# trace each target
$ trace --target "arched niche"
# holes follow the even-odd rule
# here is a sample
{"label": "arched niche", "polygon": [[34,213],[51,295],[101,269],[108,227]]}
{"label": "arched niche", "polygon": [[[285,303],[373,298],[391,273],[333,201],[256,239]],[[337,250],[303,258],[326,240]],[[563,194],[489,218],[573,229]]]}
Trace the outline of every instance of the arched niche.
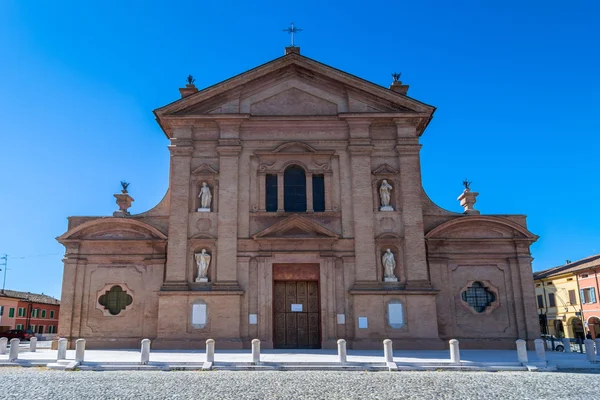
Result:
{"label": "arched niche", "polygon": [[218,212],[218,204],[219,172],[206,163],[193,170],[190,181],[190,191],[192,198],[190,202],[191,204],[191,211],[196,212],[201,206],[201,200],[199,196],[203,182],[206,182],[210,190],[212,196],[211,205],[211,212]]}
{"label": "arched niche", "polygon": [[381,211],[381,207],[382,205],[380,195],[380,188],[384,180],[393,187],[390,193],[390,205],[393,209],[393,211],[397,211],[401,208],[400,195],[400,186],[399,171],[388,164],[383,164],[372,171],[373,178],[372,181],[372,189],[374,212],[390,212],[388,211]]}
{"label": "arched niche", "polygon": [[195,254],[200,252],[204,249],[210,254],[211,258],[207,274],[209,283],[215,281],[216,277],[216,268],[218,260],[217,247],[216,239],[209,235],[205,234],[199,234],[188,240],[188,267],[187,271],[188,283],[196,284],[195,280],[197,276],[197,264],[195,258]]}
{"label": "arched niche", "polygon": [[395,274],[401,284],[406,282],[406,274],[404,260],[403,241],[397,234],[387,233],[376,238],[376,249],[377,279],[379,282],[383,282],[384,274],[384,269],[382,257],[389,247],[394,257],[396,263]]}

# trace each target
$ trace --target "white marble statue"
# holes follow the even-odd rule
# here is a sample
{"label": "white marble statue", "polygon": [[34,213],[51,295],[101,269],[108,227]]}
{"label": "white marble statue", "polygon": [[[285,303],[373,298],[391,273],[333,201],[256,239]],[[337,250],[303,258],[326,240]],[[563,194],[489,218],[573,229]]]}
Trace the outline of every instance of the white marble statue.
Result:
{"label": "white marble statue", "polygon": [[389,282],[397,282],[398,278],[395,276],[394,272],[396,265],[395,259],[393,254],[389,248],[388,248],[382,257],[382,262],[384,269],[384,281]]}
{"label": "white marble statue", "polygon": [[201,200],[201,208],[198,209],[198,211],[206,212],[210,212],[211,203],[212,195],[210,189],[207,184],[206,182],[203,182],[198,196]]}
{"label": "white marble statue", "polygon": [[381,204],[380,211],[394,211],[393,207],[390,205],[391,197],[391,192],[394,188],[386,181],[388,180],[383,180],[380,186],[379,191]]}
{"label": "white marble statue", "polygon": [[195,260],[198,268],[198,272],[197,277],[195,281],[198,282],[208,282],[207,274],[211,259],[211,255],[206,252],[206,249],[202,249],[201,253],[195,253]]}

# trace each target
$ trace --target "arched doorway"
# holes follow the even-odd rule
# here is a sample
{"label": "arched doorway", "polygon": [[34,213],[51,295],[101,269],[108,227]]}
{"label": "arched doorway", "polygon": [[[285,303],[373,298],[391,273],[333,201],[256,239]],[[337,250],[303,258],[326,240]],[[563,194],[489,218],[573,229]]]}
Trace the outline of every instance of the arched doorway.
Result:
{"label": "arched doorway", "polygon": [[569,320],[568,325],[569,331],[573,338],[584,340],[585,336],[583,324],[580,318],[574,317],[573,317]]}
{"label": "arched doorway", "polygon": [[588,330],[591,334],[592,335],[592,339],[600,338],[600,318],[593,316],[588,319]]}
{"label": "arched doorway", "polygon": [[564,338],[565,336],[564,328],[562,320],[554,320],[554,326],[555,336],[559,338]]}

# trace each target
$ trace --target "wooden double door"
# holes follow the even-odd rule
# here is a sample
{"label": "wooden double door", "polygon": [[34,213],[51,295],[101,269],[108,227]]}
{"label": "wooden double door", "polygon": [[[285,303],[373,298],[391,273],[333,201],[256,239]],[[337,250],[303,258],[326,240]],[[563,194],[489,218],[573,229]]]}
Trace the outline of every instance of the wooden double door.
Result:
{"label": "wooden double door", "polygon": [[320,333],[319,294],[317,281],[274,281],[274,348],[295,348],[314,349],[321,348]]}

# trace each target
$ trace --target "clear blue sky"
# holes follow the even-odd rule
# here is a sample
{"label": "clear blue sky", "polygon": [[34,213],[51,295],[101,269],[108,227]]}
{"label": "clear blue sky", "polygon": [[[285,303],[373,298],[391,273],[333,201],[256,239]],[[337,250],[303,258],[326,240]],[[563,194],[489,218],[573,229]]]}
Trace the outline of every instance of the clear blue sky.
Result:
{"label": "clear blue sky", "polygon": [[61,296],[63,247],[54,240],[66,230],[68,215],[109,216],[117,207],[113,196],[123,179],[131,182],[130,191],[135,200],[131,212],[140,213],[152,207],[163,197],[168,185],[168,144],[151,111],[176,99],[188,73],[194,75],[200,89],[280,56],[290,37],[281,31],[292,21],[304,29],[295,42],[306,56],[387,87],[394,71],[402,71],[402,80],[411,87],[408,95],[439,108],[422,139],[423,184],[431,199],[448,210],[461,211],[457,199],[466,176],[480,195],[476,206],[484,213],[527,213],[530,230],[541,237],[532,249],[536,271],[600,252],[600,22],[600,6],[593,0],[561,1],[347,1],[255,2],[243,1],[53,1],[4,0],[0,6],[0,108],[1,112],[0,173],[0,253],[10,254],[7,288]]}

